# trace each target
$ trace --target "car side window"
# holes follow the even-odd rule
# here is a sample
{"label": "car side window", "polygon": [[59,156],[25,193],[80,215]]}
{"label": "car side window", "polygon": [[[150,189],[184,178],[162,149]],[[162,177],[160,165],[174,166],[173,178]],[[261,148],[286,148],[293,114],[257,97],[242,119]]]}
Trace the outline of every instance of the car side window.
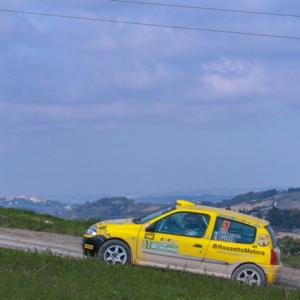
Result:
{"label": "car side window", "polygon": [[155,228],[155,232],[162,232],[166,233],[179,235],[186,236],[203,237],[205,233],[210,220],[210,216],[208,215],[196,213],[180,212],[181,213],[176,213],[168,216],[168,217],[162,219],[156,223]]}
{"label": "car side window", "polygon": [[249,243],[249,244],[254,242],[256,234],[256,228],[249,225],[232,220],[218,217],[215,226],[212,240],[217,240],[230,242],[237,243]]}

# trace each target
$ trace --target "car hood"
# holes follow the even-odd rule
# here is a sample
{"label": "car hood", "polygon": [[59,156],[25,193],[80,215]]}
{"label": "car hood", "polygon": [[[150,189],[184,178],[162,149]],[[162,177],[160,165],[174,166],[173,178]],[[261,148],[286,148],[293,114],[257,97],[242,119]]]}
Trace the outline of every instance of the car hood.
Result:
{"label": "car hood", "polygon": [[133,224],[132,219],[133,218],[129,218],[125,219],[121,219],[105,220],[98,223],[97,224],[98,226],[101,225],[118,224]]}

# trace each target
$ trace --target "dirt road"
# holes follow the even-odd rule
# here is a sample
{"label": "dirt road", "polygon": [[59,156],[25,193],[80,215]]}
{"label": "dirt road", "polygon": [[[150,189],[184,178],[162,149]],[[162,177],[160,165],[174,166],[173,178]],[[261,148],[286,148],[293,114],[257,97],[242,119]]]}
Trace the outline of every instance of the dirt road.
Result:
{"label": "dirt road", "polygon": [[[62,255],[66,255],[74,257],[83,257],[81,245],[81,237],[77,237],[43,232],[39,232],[27,230],[4,228],[0,228],[0,247],[4,247],[17,249],[28,250],[35,250],[42,251],[51,250],[51,252],[56,253]],[[275,285],[279,286],[285,286],[293,288],[300,288],[300,269],[295,269],[284,267],[283,272],[282,278],[278,284]]]}
{"label": "dirt road", "polygon": [[49,249],[54,253],[76,257],[83,257],[81,245],[81,237],[77,237],[43,232],[38,232],[34,231],[17,229],[5,228],[0,228],[0,246],[3,247],[19,249],[26,250],[30,249],[31,250],[45,251]]}

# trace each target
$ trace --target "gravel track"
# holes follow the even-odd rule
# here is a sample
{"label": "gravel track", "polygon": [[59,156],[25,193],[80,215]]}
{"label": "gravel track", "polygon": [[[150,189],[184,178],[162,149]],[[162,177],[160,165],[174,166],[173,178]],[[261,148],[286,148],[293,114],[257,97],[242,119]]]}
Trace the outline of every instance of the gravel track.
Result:
{"label": "gravel track", "polygon": [[4,228],[0,228],[0,246],[2,247],[18,249],[27,250],[35,250],[42,251],[51,250],[51,252],[64,255],[68,255],[74,257],[83,257],[83,254],[81,244],[81,237],[77,237],[68,235],[57,234],[38,231],[34,231],[18,229]]}
{"label": "gravel track", "polygon": [[[32,231],[28,230],[5,228],[0,228],[0,247],[12,248],[17,249],[25,250],[50,251],[57,254],[75,257],[83,257],[81,242],[81,237],[43,232]],[[276,286],[295,288],[300,289],[300,269],[295,269],[284,267],[282,277]]]}

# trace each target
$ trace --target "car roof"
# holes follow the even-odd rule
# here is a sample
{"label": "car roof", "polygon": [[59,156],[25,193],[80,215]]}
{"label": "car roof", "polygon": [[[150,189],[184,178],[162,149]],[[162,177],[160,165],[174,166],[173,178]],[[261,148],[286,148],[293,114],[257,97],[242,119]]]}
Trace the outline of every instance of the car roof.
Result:
{"label": "car roof", "polygon": [[226,218],[232,219],[236,219],[237,221],[241,221],[246,220],[244,221],[250,222],[254,224],[258,224],[264,227],[270,224],[267,220],[262,219],[249,215],[248,215],[230,210],[228,210],[220,208],[213,207],[200,205],[190,201],[179,199],[176,202],[177,206],[176,206],[178,210],[186,209],[190,210],[209,211],[214,213],[219,216]]}

